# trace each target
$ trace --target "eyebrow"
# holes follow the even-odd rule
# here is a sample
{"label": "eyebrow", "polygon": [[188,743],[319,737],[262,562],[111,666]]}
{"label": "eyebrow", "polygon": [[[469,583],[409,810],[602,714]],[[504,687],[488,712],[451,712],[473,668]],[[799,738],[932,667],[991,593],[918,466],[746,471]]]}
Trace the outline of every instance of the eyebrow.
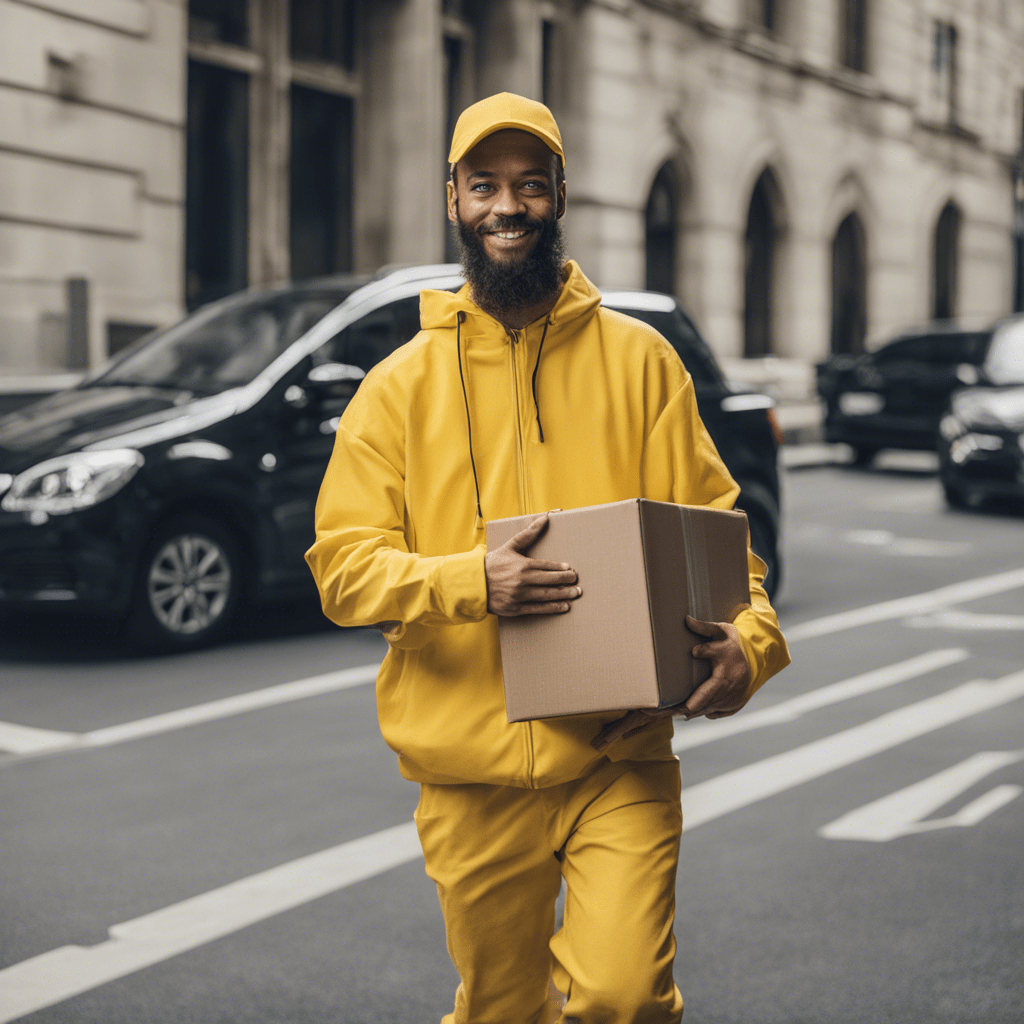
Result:
{"label": "eyebrow", "polygon": [[[551,173],[550,169],[538,167],[523,171],[518,177],[539,176],[546,176]],[[467,181],[474,178],[493,178],[497,176],[495,172],[483,170],[470,173],[467,177]]]}

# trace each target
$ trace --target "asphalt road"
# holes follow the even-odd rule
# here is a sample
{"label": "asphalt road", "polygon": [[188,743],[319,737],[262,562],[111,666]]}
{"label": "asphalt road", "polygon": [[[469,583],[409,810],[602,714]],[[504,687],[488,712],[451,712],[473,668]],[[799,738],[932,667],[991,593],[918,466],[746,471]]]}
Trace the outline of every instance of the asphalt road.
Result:
{"label": "asphalt road", "polygon": [[[60,620],[0,619],[0,759],[0,1019],[52,1024],[430,1023],[449,1010],[455,985],[436,902],[408,825],[416,797],[377,733],[370,675],[384,648],[373,634],[323,627],[314,608],[262,611],[220,649],[180,658],[130,658],[96,627]],[[1021,790],[1024,785],[1024,518],[946,511],[934,475],[890,463],[870,472],[818,467],[790,473],[787,482],[787,578],[778,609],[792,641],[793,664],[733,719],[677,727],[686,821],[678,887],[676,975],[691,1024],[837,1024],[942,1022],[1004,1024],[1024,1020],[1024,864]]]}

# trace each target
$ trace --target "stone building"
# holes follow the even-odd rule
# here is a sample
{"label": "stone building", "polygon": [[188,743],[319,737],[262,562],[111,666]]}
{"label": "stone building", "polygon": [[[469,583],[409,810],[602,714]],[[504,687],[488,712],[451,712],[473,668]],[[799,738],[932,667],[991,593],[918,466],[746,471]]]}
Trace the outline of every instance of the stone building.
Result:
{"label": "stone building", "polygon": [[197,0],[0,0],[0,373],[93,365],[147,329],[228,291],[294,277],[444,259],[448,250],[443,202],[446,141],[459,110],[482,95],[505,88],[546,100],[560,119],[567,148],[569,250],[599,284],[669,289],[682,297],[722,357],[778,356],[805,362],[879,340],[900,326],[935,316],[993,318],[1022,303],[1013,243],[1014,165],[1024,145],[1024,2],[1017,0]]}

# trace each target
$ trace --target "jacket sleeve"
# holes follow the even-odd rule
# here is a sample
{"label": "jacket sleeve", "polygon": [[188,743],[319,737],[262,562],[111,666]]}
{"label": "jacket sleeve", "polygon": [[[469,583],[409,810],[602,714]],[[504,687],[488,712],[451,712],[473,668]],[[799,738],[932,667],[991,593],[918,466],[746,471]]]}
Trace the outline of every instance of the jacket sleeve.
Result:
{"label": "jacket sleeve", "polygon": [[[305,556],[318,587],[324,614],[341,626],[380,625],[388,642],[397,647],[420,646],[430,637],[430,627],[479,621],[487,615],[487,592],[484,568],[485,546],[450,555],[426,556],[409,551],[405,531],[404,477],[404,429],[384,406],[372,409],[373,415],[353,417],[357,430],[370,419],[376,424],[372,437],[359,436],[342,421],[338,428],[333,452],[318,497],[315,516],[316,540]],[[368,376],[353,402],[363,406],[371,400]]]}
{"label": "jacket sleeve", "polygon": [[[642,467],[644,496],[686,505],[703,505],[726,509],[733,508],[740,489],[731,477],[698,414],[692,379],[688,376],[666,403],[645,442]],[[752,673],[747,699],[768,679],[791,663],[788,647],[763,586],[766,564],[750,549],[748,531],[748,561],[751,603],[734,621]]]}

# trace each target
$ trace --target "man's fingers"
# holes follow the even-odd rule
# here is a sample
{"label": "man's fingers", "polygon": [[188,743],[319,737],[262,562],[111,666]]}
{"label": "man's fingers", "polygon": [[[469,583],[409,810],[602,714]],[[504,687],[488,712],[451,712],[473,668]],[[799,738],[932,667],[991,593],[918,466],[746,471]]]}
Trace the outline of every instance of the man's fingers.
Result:
{"label": "man's fingers", "polygon": [[[563,563],[535,563],[531,560],[521,573],[521,580],[526,584],[545,586],[568,586],[578,582],[578,577],[575,571],[568,567]],[[553,566],[553,568],[543,568],[543,566]]]}
{"label": "man's fingers", "polygon": [[686,615],[686,625],[692,631],[706,637],[716,640],[720,640],[726,638],[728,634],[718,622],[708,622],[697,619],[690,615]]}
{"label": "man's fingers", "polygon": [[548,514],[545,513],[534,520],[525,528],[515,535],[507,542],[513,549],[521,553],[527,550],[537,540],[548,524]]}
{"label": "man's fingers", "polygon": [[544,601],[516,604],[513,609],[500,613],[507,617],[512,617],[530,615],[538,615],[557,614],[568,612],[572,603],[568,601]]}
{"label": "man's fingers", "polygon": [[607,748],[611,743],[628,733],[658,721],[640,710],[634,710],[622,717],[606,724],[597,736],[592,740],[591,745],[600,752]]}
{"label": "man's fingers", "polygon": [[517,599],[523,603],[534,603],[558,601],[571,601],[581,596],[582,590],[579,586],[559,587],[538,586],[522,587],[516,594]]}

